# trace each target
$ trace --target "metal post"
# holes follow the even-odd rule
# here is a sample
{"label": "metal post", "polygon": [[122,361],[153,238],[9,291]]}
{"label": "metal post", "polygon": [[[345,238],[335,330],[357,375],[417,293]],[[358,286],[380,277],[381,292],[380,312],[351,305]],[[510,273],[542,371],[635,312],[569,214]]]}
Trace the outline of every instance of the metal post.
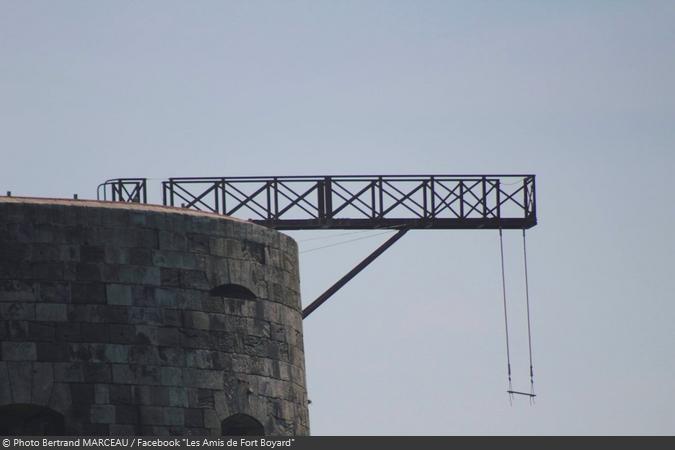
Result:
{"label": "metal post", "polygon": [[376,182],[372,180],[371,185],[371,219],[375,219],[376,217]]}
{"label": "metal post", "polygon": [[430,214],[431,218],[435,218],[436,211],[435,200],[435,179],[432,175],[430,185],[431,214],[430,212]]}
{"label": "metal post", "polygon": [[278,219],[279,212],[278,193],[278,182],[276,176],[273,180],[274,186],[274,219]]}
{"label": "metal post", "polygon": [[532,182],[531,191],[532,201],[532,205],[531,216],[535,218],[536,218],[536,190],[535,177],[534,174],[531,178]]}
{"label": "metal post", "polygon": [[270,192],[271,182],[267,180],[266,185],[266,202],[267,200],[266,214],[267,220],[271,220],[272,218],[271,205],[271,190]]}
{"label": "metal post", "polygon": [[324,196],[325,200],[325,213],[327,220],[331,220],[333,215],[332,200],[332,178],[328,176],[329,177],[325,177],[325,183],[324,188],[325,192]]}
{"label": "metal post", "polygon": [[382,176],[378,177],[379,183],[379,218],[383,220],[383,181]]}
{"label": "metal post", "polygon": [[222,214],[227,215],[227,207],[226,200],[227,196],[226,187],[226,182],[224,178],[222,178],[221,181],[221,196],[222,210]]}
{"label": "metal post", "polygon": [[317,208],[319,220],[322,224],[326,222],[325,196],[325,181],[318,180],[316,184],[317,200]]}
{"label": "metal post", "polygon": [[219,200],[219,193],[218,191],[219,183],[218,181],[214,181],[214,187],[213,185],[214,193],[214,208],[216,213],[218,214],[220,213]]}
{"label": "metal post", "polygon": [[482,191],[483,214],[483,218],[486,219],[487,217],[487,203],[486,182],[486,177],[482,177],[481,181]]}
{"label": "metal post", "polygon": [[498,179],[495,181],[496,185],[496,215],[499,222],[501,227],[501,191],[500,180]]}

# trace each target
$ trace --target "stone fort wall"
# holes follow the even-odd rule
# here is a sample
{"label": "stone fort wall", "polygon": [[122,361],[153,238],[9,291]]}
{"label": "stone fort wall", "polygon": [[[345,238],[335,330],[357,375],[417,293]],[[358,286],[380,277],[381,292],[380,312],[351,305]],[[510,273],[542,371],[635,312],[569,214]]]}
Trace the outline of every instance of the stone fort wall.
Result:
{"label": "stone fort wall", "polygon": [[49,432],[54,425],[35,424],[36,411],[45,411],[63,419],[61,432],[72,435],[222,435],[226,423],[235,422],[235,431],[246,432],[246,419],[263,426],[266,435],[301,435],[309,433],[296,242],[279,232],[235,219],[172,208],[87,201],[1,198],[0,207],[0,418],[18,431]]}

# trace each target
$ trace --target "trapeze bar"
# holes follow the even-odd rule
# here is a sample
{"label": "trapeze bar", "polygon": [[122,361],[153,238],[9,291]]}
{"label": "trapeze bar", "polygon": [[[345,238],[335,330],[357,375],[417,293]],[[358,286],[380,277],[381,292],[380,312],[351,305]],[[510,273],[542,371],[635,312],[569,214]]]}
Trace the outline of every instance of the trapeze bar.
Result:
{"label": "trapeze bar", "polygon": [[529,393],[516,391],[511,390],[507,390],[507,393],[511,394],[515,394],[520,395],[531,397],[536,397],[536,394]]}

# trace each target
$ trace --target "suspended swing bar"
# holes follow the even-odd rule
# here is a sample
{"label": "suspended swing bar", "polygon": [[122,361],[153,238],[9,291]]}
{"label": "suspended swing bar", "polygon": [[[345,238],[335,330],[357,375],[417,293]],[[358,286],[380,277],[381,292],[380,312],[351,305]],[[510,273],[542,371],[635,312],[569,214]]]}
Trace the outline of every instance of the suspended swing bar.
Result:
{"label": "suspended swing bar", "polygon": [[510,394],[522,395],[525,396],[533,398],[536,397],[536,394],[510,390],[505,391]]}
{"label": "suspended swing bar", "polygon": [[529,397],[532,405],[535,395],[534,390],[534,380],[532,342],[529,288],[525,230],[523,230],[523,254],[525,282],[525,293],[527,317],[528,350],[529,356],[530,393],[513,390],[512,384],[511,367],[511,356],[509,338],[509,327],[508,322],[505,271],[503,235],[502,229],[499,229],[500,259],[501,264],[502,290],[504,314],[505,335],[507,364],[508,388],[509,400],[510,402],[513,395],[520,395]]}

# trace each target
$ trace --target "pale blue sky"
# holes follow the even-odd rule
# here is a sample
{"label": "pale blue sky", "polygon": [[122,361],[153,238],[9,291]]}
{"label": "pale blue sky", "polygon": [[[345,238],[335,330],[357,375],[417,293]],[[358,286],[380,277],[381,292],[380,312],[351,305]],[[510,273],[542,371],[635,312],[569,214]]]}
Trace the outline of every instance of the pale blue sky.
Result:
{"label": "pale blue sky", "polygon": [[[528,236],[538,400],[533,408],[524,399],[509,407],[505,391],[505,367],[497,233],[485,231],[412,232],[304,322],[312,433],[318,434],[675,434],[675,301],[673,174],[675,167],[675,3],[668,1],[546,1],[323,1],[299,2],[54,1],[0,0],[0,191],[12,190],[16,195],[95,197],[95,186],[105,178],[128,176],[284,175],[362,173],[537,173],[540,224]],[[307,304],[385,238],[381,236],[301,255],[303,300]],[[527,368],[519,235],[506,234],[516,385],[527,388]],[[296,239],[330,236],[330,232],[295,232]],[[304,251],[324,241],[300,242]]]}

